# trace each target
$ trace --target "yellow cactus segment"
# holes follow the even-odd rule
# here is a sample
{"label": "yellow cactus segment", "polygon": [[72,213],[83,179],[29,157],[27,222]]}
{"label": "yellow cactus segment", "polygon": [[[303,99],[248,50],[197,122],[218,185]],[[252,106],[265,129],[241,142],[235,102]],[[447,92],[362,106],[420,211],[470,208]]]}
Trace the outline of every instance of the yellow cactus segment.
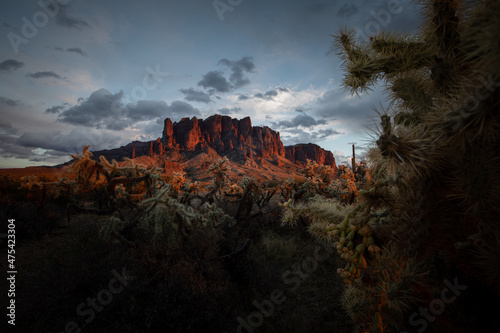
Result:
{"label": "yellow cactus segment", "polygon": [[367,268],[367,262],[365,257],[361,254],[358,257],[358,261],[357,263],[359,268],[364,270],[365,269]]}
{"label": "yellow cactus segment", "polygon": [[349,240],[353,240],[356,233],[354,230],[351,230],[347,236],[348,241]]}
{"label": "yellow cactus segment", "polygon": [[362,243],[360,244],[358,244],[355,249],[357,253],[362,254],[366,251],[366,245]]}

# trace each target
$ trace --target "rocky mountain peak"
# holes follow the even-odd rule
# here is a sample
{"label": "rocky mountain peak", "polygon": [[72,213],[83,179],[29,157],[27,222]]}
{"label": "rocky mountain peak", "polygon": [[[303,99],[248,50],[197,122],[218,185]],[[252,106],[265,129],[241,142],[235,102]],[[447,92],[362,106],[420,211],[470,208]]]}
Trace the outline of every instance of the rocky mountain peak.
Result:
{"label": "rocky mountain peak", "polygon": [[165,160],[174,163],[187,160],[203,160],[203,163],[194,163],[199,167],[221,156],[225,156],[236,162],[244,162],[243,165],[262,167],[268,163],[280,167],[287,165],[296,167],[305,165],[308,158],[321,164],[330,165],[335,171],[337,168],[333,154],[312,143],[284,147],[279,133],[266,126],[253,126],[250,117],[239,119],[221,115],[214,115],[205,119],[191,118],[183,118],[177,122],[173,122],[170,118],[165,118],[162,136],[155,141],[145,142],[135,141],[119,148],[94,152],[94,158],[98,159],[101,155],[110,160],[115,159],[119,161],[125,158],[137,157],[154,154],[161,154]]}
{"label": "rocky mountain peak", "polygon": [[285,148],[281,140],[278,132],[272,130],[266,126],[252,126],[250,116],[239,120],[228,116],[214,115],[206,119],[188,118],[183,118],[178,122],[172,123],[171,119],[167,118],[164,123],[163,135],[161,141],[165,148],[192,151],[201,151],[207,146],[213,149],[218,153],[222,155],[235,155],[236,158],[252,158],[256,157],[263,158],[272,157],[276,155],[285,157]]}

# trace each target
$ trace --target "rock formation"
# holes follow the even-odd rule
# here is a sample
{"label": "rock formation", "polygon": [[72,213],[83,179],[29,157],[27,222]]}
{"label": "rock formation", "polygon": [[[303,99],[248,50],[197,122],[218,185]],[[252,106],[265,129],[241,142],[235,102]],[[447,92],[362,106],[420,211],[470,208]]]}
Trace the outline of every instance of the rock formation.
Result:
{"label": "rock formation", "polygon": [[173,149],[200,152],[207,146],[213,149],[218,153],[222,155],[229,155],[237,159],[274,157],[274,155],[285,156],[285,149],[281,141],[279,133],[274,131],[267,127],[252,126],[250,116],[240,120],[232,118],[228,116],[214,115],[204,120],[195,118],[184,118],[174,124],[169,118],[165,119],[163,134],[161,141],[166,149]]}
{"label": "rock formation", "polygon": [[293,146],[289,146],[285,147],[286,152],[285,155],[286,158],[291,161],[297,163],[297,162],[306,163],[307,159],[313,160],[319,163],[319,164],[330,165],[336,170],[337,168],[334,157],[332,152],[325,150],[315,144],[309,143],[307,144],[298,144]]}
{"label": "rock formation", "polygon": [[162,155],[167,159],[174,161],[179,161],[186,158],[192,158],[202,153],[210,155],[227,156],[234,161],[257,160],[261,165],[266,159],[277,165],[283,164],[286,160],[296,164],[305,164],[308,158],[321,164],[330,165],[336,170],[335,160],[332,153],[323,149],[315,144],[301,144],[285,147],[280,138],[280,134],[266,126],[252,126],[250,116],[239,120],[228,116],[214,115],[204,120],[195,118],[184,118],[177,122],[172,122],[170,118],[165,119],[162,137],[154,141],[146,142],[135,141],[119,148],[94,152],[94,159],[103,154],[108,160],[122,160],[126,157],[131,158],[134,152],[137,157],[151,154]]}

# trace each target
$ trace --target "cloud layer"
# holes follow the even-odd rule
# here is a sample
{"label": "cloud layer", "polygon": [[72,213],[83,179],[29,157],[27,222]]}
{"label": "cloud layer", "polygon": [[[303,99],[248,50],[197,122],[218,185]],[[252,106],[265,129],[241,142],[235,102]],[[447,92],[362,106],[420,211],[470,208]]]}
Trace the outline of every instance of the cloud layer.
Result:
{"label": "cloud layer", "polygon": [[[122,102],[124,95],[123,91],[114,94],[103,88],[92,93],[88,98],[83,100],[78,104],[60,113],[57,120],[61,122],[76,126],[81,126],[119,131],[135,125],[139,122],[145,121],[149,122],[161,118],[170,117],[176,119],[186,116],[200,116],[201,114],[199,110],[188,103],[183,101],[174,101],[169,105],[164,101],[141,100],[137,102],[124,105]],[[55,113],[61,109],[57,106],[52,108],[47,109],[46,112]]]}

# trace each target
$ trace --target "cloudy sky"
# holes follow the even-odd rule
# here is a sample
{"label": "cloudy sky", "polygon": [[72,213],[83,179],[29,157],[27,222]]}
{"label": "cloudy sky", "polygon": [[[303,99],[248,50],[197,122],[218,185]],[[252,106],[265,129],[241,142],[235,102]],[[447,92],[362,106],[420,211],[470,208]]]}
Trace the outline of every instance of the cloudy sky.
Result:
{"label": "cloudy sky", "polygon": [[374,121],[374,108],[384,104],[383,87],[376,87],[369,95],[351,96],[341,89],[342,76],[339,57],[331,50],[332,37],[342,25],[358,29],[358,37],[364,41],[379,30],[410,32],[418,27],[417,7],[409,0],[219,0],[149,0],[143,1],[113,0],[20,0],[1,2],[0,16],[0,168],[58,164],[69,160],[68,153],[79,151],[87,143],[94,150],[118,147],[134,140],[151,140],[161,136],[163,120],[167,117],[177,121],[184,117],[205,118],[214,114],[224,114],[236,118],[251,117],[253,125],[266,125],[280,132],[284,145],[313,142],[333,152],[339,161],[350,155],[352,141],[362,148],[368,138],[367,129]]}

